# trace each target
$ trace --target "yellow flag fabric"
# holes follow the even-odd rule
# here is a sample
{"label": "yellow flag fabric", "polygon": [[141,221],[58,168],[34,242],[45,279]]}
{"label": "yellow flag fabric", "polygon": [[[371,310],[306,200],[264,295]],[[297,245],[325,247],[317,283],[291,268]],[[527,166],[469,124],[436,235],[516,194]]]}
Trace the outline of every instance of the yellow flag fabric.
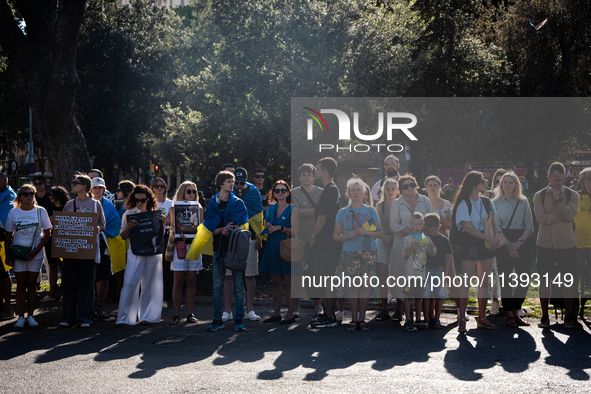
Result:
{"label": "yellow flag fabric", "polygon": [[[197,260],[200,254],[204,254],[213,256],[213,233],[209,230],[202,224],[200,224],[197,230],[197,233],[191,244],[189,251],[187,253],[186,258],[190,260]],[[249,230],[249,224],[245,223],[238,228],[244,230]]]}
{"label": "yellow flag fabric", "polygon": [[5,264],[5,241],[1,241],[0,244],[0,257],[5,271],[9,271],[12,267],[8,265]]}
{"label": "yellow flag fabric", "polygon": [[126,263],[126,253],[127,249],[126,246],[126,242],[120,237],[122,236],[118,236],[114,238],[105,238],[108,245],[111,261],[113,274],[114,274],[125,269]]}
{"label": "yellow flag fabric", "polygon": [[266,234],[262,236],[260,234],[264,229],[264,225],[263,212],[261,212],[248,219],[249,223],[250,226],[253,230],[257,236],[263,240],[267,240],[267,236]]}

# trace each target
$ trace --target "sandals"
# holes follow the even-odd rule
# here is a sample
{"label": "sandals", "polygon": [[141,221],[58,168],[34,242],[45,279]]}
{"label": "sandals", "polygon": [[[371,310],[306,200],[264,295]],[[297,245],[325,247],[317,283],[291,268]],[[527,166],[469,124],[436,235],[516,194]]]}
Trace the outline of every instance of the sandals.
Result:
{"label": "sandals", "polygon": [[353,321],[351,321],[351,322],[347,328],[347,331],[350,332],[354,332],[359,330],[359,322]]}
{"label": "sandals", "polygon": [[489,329],[494,330],[498,329],[498,327],[489,322],[486,318],[482,319],[478,319],[477,324],[477,328]]}
{"label": "sandals", "polygon": [[516,323],[517,326],[530,326],[530,323],[527,322],[518,317],[514,319]]}
{"label": "sandals", "polygon": [[433,328],[436,329],[442,329],[442,326],[440,320],[435,320],[433,324]]}
{"label": "sandals", "polygon": [[506,325],[507,327],[511,327],[513,328],[517,327],[517,324],[514,318],[508,318],[506,321]]}
{"label": "sandals", "polygon": [[369,326],[363,321],[357,323],[358,326],[360,331],[363,332],[369,332],[370,330]]}
{"label": "sandals", "polygon": [[180,321],[180,317],[178,316],[173,316],[173,317],[169,323],[169,325],[174,326],[174,325],[178,325]]}
{"label": "sandals", "polygon": [[458,328],[458,332],[467,332],[466,325],[466,319],[460,319],[459,322]]}
{"label": "sandals", "polygon": [[194,314],[189,314],[191,315],[187,315],[186,319],[187,323],[197,323],[198,321],[196,317],[195,318]]}

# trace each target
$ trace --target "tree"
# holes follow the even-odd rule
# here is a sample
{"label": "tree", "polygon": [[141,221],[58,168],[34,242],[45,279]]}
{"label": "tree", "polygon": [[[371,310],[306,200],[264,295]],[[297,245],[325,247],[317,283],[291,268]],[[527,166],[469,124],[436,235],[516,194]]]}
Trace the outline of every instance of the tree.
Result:
{"label": "tree", "polygon": [[16,0],[12,2],[0,1],[0,45],[10,64],[14,64],[22,88],[32,109],[34,122],[44,144],[57,184],[68,185],[75,171],[90,169],[90,163],[84,138],[74,114],[74,101],[75,89],[79,81],[76,74],[76,56],[77,40],[84,13],[86,0]]}

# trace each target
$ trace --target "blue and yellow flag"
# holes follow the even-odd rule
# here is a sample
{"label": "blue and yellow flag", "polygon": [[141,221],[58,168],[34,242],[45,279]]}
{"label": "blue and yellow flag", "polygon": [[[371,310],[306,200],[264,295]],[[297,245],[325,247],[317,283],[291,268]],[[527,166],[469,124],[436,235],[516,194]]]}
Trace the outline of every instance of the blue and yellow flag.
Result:
{"label": "blue and yellow flag", "polygon": [[106,240],[109,250],[112,268],[112,273],[114,274],[125,269],[126,263],[126,254],[127,250],[126,243],[119,234],[117,237],[113,238],[107,237]]}
{"label": "blue and yellow flag", "polygon": [[199,226],[195,237],[192,242],[186,258],[190,260],[197,260],[201,254],[213,255],[213,232],[217,227],[223,218],[225,224],[232,222],[240,227],[240,229],[249,229],[248,212],[244,202],[232,193],[230,193],[226,208],[223,213],[219,207],[217,200],[220,193],[216,193],[209,202],[205,214],[205,219]]}
{"label": "blue and yellow flag", "polygon": [[[241,198],[245,205],[247,209],[249,218],[248,221],[250,226],[257,235],[261,238],[260,233],[264,230],[263,212],[263,208],[262,201],[260,193],[254,184],[246,182],[247,187],[248,185],[247,193]],[[262,237],[262,239],[266,239],[266,237]]]}

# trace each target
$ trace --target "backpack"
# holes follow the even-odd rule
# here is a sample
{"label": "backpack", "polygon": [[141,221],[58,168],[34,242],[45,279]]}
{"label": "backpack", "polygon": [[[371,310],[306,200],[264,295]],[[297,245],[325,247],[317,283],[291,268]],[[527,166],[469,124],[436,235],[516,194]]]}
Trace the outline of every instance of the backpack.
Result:
{"label": "backpack", "polygon": [[[456,210],[454,210],[452,214],[452,228],[450,234],[450,240],[453,245],[459,245],[460,243],[461,233],[456,223]],[[489,198],[481,196],[480,198],[482,201],[487,215],[492,209],[492,203]],[[468,209],[469,215],[471,215],[472,206],[471,204],[471,200],[467,198],[466,202]]]}
{"label": "backpack", "polygon": [[228,250],[224,261],[226,269],[234,271],[240,271],[244,272],[246,269],[249,252],[249,247],[251,235],[250,231],[246,230],[233,229],[229,229],[230,232]]}

